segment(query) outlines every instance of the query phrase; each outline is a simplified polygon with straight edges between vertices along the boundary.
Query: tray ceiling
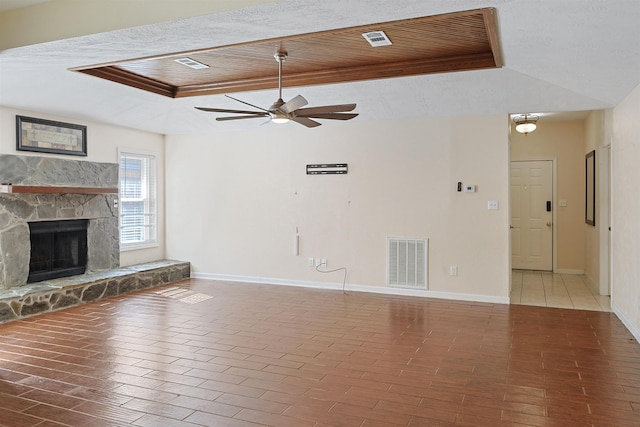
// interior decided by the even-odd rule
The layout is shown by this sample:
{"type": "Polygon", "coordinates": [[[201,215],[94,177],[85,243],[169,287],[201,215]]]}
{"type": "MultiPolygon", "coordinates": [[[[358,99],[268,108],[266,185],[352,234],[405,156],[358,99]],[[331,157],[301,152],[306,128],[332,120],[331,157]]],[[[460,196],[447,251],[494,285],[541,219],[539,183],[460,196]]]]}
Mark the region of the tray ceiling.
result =
{"type": "Polygon", "coordinates": [[[273,56],[277,51],[285,51],[289,55],[283,66],[283,85],[287,87],[315,85],[426,74],[495,68],[502,67],[501,47],[497,36],[495,8],[479,9],[368,25],[211,48],[74,68],[72,70],[173,98],[247,91],[274,88],[278,86],[277,73],[278,65],[273,56]],[[362,34],[373,31],[383,31],[392,42],[391,46],[372,47],[362,34]],[[194,69],[175,61],[186,58],[208,65],[208,68],[194,69]]]}

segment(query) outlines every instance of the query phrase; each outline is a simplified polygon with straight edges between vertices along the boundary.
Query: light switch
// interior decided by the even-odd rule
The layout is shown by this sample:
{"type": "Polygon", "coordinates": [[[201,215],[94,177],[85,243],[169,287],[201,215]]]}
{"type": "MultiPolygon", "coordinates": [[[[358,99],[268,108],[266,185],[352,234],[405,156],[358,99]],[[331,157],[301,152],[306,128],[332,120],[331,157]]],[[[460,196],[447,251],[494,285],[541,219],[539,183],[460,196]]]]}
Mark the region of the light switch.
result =
{"type": "Polygon", "coordinates": [[[498,200],[489,200],[488,203],[488,210],[498,210],[498,205],[499,207],[498,200]]]}
{"type": "Polygon", "coordinates": [[[560,207],[566,207],[567,205],[567,201],[563,199],[559,200],[558,199],[558,203],[560,207]]]}

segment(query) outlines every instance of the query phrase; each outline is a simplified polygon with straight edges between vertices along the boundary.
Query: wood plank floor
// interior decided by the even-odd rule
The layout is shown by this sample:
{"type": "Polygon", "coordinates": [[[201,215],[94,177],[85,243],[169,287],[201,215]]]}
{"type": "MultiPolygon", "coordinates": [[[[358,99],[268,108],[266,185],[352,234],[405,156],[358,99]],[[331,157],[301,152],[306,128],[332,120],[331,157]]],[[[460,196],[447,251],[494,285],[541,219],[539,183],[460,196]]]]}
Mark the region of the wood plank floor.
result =
{"type": "Polygon", "coordinates": [[[249,284],[238,284],[192,279],[161,287],[73,308],[0,326],[0,424],[4,426],[259,426],[504,426],[640,426],[640,346],[613,313],[515,305],[486,304],[249,284]]]}

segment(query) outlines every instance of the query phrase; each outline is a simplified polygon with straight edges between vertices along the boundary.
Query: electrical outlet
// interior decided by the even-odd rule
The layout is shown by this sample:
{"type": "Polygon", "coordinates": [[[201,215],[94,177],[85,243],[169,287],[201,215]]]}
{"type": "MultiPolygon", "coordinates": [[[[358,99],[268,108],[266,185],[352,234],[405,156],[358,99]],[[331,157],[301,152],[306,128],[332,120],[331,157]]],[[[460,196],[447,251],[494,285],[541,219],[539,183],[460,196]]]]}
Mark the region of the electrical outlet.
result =
{"type": "Polygon", "coordinates": [[[321,259],[321,261],[320,265],[326,267],[327,265],[327,260],[325,259],[321,259]]]}
{"type": "Polygon", "coordinates": [[[321,266],[321,261],[323,261],[319,258],[316,258],[315,261],[315,267],[317,267],[321,266]]]}
{"type": "Polygon", "coordinates": [[[457,276],[458,274],[458,267],[454,265],[453,265],[451,266],[450,267],[450,276],[457,276]]]}
{"type": "Polygon", "coordinates": [[[314,258],[310,257],[309,256],[307,263],[307,264],[309,267],[313,267],[314,265],[314,258]]]}

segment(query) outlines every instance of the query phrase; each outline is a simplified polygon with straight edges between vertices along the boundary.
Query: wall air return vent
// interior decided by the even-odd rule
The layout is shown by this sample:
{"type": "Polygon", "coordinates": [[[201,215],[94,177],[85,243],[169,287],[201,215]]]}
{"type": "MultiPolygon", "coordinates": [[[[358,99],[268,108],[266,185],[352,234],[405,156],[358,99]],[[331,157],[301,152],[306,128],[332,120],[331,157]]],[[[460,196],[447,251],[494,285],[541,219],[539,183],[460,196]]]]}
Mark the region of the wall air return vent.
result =
{"type": "Polygon", "coordinates": [[[382,31],[372,31],[374,32],[362,33],[363,37],[367,40],[372,47],[387,46],[392,45],[392,43],[386,34],[382,31]]]}
{"type": "Polygon", "coordinates": [[[428,273],[427,269],[428,249],[428,239],[410,239],[388,238],[387,246],[388,278],[387,282],[389,287],[397,287],[402,288],[426,290],[428,273]]]}

